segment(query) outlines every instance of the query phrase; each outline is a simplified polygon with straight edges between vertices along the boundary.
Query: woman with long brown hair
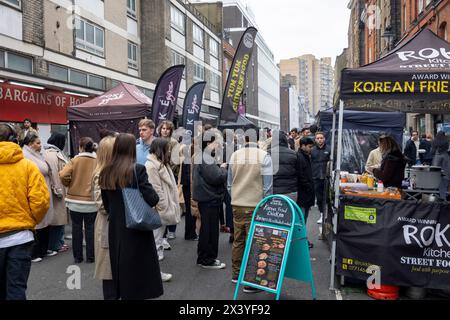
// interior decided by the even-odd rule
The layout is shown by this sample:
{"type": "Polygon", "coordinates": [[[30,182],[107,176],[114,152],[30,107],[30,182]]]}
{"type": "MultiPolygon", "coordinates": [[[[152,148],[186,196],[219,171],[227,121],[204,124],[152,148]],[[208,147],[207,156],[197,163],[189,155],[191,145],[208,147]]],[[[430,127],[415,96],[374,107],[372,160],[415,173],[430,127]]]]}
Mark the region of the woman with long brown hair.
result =
{"type": "MultiPolygon", "coordinates": [[[[180,145],[177,140],[172,137],[175,127],[172,121],[164,120],[159,125],[157,129],[157,133],[160,138],[166,139],[169,143],[169,154],[170,166],[176,181],[178,181],[179,176],[181,167],[180,164],[180,159],[182,154],[182,150],[180,149],[180,145]]],[[[172,248],[166,239],[172,240],[176,238],[176,225],[168,225],[165,231],[164,236],[164,249],[169,250],[172,248]]]]}
{"type": "Polygon", "coordinates": [[[396,187],[401,189],[404,177],[404,173],[405,167],[407,162],[399,147],[397,143],[392,137],[388,136],[381,136],[379,139],[379,144],[382,155],[382,160],[380,168],[373,169],[373,173],[376,178],[381,180],[385,187],[396,187]]]}
{"type": "MultiPolygon", "coordinates": [[[[163,237],[166,225],[177,225],[180,221],[180,210],[177,187],[174,176],[170,167],[170,159],[169,144],[167,140],[162,138],[157,138],[152,142],[150,154],[146,163],[146,168],[150,183],[152,184],[160,199],[160,200],[156,206],[156,208],[161,218],[162,226],[158,229],[154,230],[155,239],[159,257],[162,261],[164,249],[163,237]]],[[[161,275],[163,281],[169,281],[173,277],[169,274],[163,273],[161,275]]]]}
{"type": "Polygon", "coordinates": [[[163,290],[160,271],[153,232],[130,229],[126,227],[125,218],[125,212],[122,189],[127,188],[134,188],[138,185],[144,199],[152,208],[159,202],[159,197],[148,180],[148,176],[144,166],[136,163],[136,157],[135,136],[122,133],[117,136],[114,144],[112,161],[101,170],[99,178],[99,185],[101,189],[102,199],[104,207],[109,216],[109,247],[112,276],[115,286],[117,299],[147,299],[159,297],[163,294],[163,290]]]}

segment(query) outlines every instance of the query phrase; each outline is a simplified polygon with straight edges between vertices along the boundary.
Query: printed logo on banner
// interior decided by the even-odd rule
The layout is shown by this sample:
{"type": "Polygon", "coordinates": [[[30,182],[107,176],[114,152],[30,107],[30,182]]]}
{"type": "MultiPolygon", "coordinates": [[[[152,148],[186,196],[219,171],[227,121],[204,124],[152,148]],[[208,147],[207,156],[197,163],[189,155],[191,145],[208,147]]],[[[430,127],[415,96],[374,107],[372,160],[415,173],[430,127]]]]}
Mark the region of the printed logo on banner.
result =
{"type": "Polygon", "coordinates": [[[345,206],[344,219],[349,220],[351,220],[363,222],[370,224],[376,224],[376,218],[377,214],[376,212],[376,208],[366,208],[350,206],[345,206]]]}
{"type": "Polygon", "coordinates": [[[253,46],[253,42],[254,40],[252,34],[248,33],[246,34],[245,35],[243,41],[244,41],[244,45],[248,48],[252,48],[253,46]]]}

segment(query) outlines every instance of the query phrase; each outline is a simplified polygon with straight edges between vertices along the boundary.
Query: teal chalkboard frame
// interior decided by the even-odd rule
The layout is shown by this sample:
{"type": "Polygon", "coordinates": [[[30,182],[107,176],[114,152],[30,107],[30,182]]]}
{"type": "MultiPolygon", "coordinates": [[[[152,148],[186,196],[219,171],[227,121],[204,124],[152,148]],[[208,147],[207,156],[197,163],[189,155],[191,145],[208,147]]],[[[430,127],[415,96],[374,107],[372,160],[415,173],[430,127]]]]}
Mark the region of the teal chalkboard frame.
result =
{"type": "Polygon", "coordinates": [[[281,292],[283,281],[285,277],[309,283],[311,287],[312,297],[315,301],[316,295],[310,259],[310,255],[307,238],[307,231],[302,211],[296,203],[289,197],[282,195],[273,195],[267,197],[260,202],[253,212],[252,221],[249,232],[237,284],[235,289],[234,300],[238,300],[239,288],[242,285],[248,286],[272,293],[276,294],[276,300],[279,300],[281,292]],[[286,244],[285,253],[283,258],[278,281],[276,290],[244,281],[244,277],[252,242],[252,238],[254,234],[256,226],[260,226],[272,228],[289,232],[286,244]],[[280,199],[287,202],[292,213],[292,224],[290,227],[283,225],[255,221],[255,219],[258,209],[273,198],[280,199]]]}

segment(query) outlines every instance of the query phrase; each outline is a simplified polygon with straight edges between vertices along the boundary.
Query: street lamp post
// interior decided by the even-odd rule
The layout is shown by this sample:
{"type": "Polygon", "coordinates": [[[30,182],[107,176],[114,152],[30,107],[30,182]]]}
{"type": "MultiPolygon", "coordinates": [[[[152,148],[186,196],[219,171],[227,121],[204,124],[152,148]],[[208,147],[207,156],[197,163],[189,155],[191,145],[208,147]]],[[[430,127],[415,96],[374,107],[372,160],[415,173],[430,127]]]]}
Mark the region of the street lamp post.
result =
{"type": "Polygon", "coordinates": [[[393,40],[395,36],[395,35],[393,31],[391,26],[387,26],[382,36],[383,38],[387,38],[388,46],[388,52],[391,51],[392,38],[393,40]]]}

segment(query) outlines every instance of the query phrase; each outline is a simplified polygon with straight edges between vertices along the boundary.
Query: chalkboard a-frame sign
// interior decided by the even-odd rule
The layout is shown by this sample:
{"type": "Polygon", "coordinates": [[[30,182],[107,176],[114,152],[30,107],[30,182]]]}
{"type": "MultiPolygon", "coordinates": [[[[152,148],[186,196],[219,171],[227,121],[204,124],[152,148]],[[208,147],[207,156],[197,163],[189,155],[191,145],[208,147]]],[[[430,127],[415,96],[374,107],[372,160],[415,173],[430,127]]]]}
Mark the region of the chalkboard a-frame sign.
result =
{"type": "Polygon", "coordinates": [[[310,261],[309,249],[306,236],[306,229],[302,212],[295,202],[288,197],[281,195],[274,195],[263,199],[255,209],[250,228],[234,298],[236,301],[238,297],[240,285],[249,286],[276,294],[277,301],[280,296],[284,277],[292,278],[301,281],[307,282],[311,285],[313,300],[316,296],[310,261]]]}

